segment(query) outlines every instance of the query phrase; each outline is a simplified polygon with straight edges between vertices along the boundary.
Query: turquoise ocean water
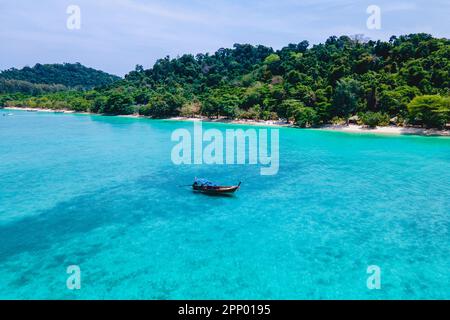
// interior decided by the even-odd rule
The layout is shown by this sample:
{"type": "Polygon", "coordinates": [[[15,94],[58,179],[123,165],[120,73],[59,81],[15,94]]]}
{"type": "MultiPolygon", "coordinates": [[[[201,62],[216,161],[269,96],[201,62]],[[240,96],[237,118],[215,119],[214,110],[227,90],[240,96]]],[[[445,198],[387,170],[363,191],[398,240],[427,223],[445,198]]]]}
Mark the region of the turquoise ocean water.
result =
{"type": "MultiPolygon", "coordinates": [[[[280,170],[277,176],[261,176],[259,166],[177,166],[171,163],[171,133],[178,128],[192,129],[192,123],[80,115],[66,115],[15,111],[12,116],[0,116],[0,298],[7,299],[365,299],[450,299],[450,138],[387,136],[290,129],[280,129],[280,170]],[[213,197],[196,194],[177,186],[191,183],[195,175],[228,184],[243,181],[242,189],[232,198],[213,197]],[[66,267],[79,264],[81,271],[81,291],[71,291],[66,288],[66,267]],[[382,289],[373,291],[366,289],[368,265],[379,265],[382,271],[382,289]]],[[[205,129],[215,127],[223,130],[237,126],[204,124],[205,129]]]]}

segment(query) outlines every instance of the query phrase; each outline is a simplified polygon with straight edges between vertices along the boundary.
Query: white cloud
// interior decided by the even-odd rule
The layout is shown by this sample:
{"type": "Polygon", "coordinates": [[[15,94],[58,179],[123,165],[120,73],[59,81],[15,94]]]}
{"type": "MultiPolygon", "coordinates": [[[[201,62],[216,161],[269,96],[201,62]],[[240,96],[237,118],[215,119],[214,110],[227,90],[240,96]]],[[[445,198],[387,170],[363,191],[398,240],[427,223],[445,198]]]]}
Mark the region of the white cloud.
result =
{"type": "Polygon", "coordinates": [[[418,9],[418,7],[416,3],[410,2],[402,2],[398,3],[393,2],[386,4],[381,7],[382,8],[382,12],[389,12],[408,11],[413,11],[418,9]]]}
{"type": "Polygon", "coordinates": [[[78,32],[70,32],[66,27],[66,6],[75,2],[70,0],[0,1],[0,39],[9,49],[0,51],[0,69],[46,61],[91,61],[92,66],[122,74],[137,63],[149,66],[158,58],[168,54],[172,56],[185,53],[211,52],[221,47],[228,47],[237,42],[242,43],[262,44],[278,48],[289,43],[305,40],[316,43],[332,35],[364,33],[374,39],[386,39],[391,35],[424,31],[447,37],[450,26],[447,15],[448,1],[438,0],[393,1],[389,0],[366,1],[346,0],[174,0],[80,0],[74,1],[81,7],[82,27],[78,32]],[[380,6],[384,12],[382,30],[370,31],[365,28],[367,19],[366,8],[371,2],[380,6]]]}

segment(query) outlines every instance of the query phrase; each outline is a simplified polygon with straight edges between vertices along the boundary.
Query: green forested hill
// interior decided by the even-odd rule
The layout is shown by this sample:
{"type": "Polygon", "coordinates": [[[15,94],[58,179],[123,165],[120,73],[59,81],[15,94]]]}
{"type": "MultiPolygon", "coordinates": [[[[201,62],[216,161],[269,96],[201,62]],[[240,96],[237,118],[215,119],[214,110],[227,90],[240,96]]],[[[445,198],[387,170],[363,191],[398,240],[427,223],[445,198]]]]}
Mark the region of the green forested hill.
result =
{"type": "Polygon", "coordinates": [[[78,63],[72,64],[66,63],[64,64],[37,64],[33,67],[26,67],[19,69],[14,68],[0,72],[0,92],[5,93],[19,92],[29,94],[58,91],[71,88],[82,89],[84,90],[110,84],[120,79],[119,77],[105,73],[101,71],[86,67],[78,63]]]}
{"type": "Polygon", "coordinates": [[[307,41],[289,45],[276,51],[269,47],[237,44],[231,49],[220,49],[213,54],[184,55],[173,59],[168,57],[158,60],[151,69],[146,70],[139,65],[122,80],[93,91],[76,94],[52,93],[36,96],[0,98],[0,103],[7,105],[58,107],[64,106],[71,109],[113,114],[135,113],[160,118],[182,115],[187,116],[200,114],[212,117],[217,116],[258,119],[289,119],[301,126],[311,126],[334,122],[344,122],[351,116],[358,115],[360,121],[368,125],[386,124],[395,116],[398,123],[420,124],[440,128],[450,121],[450,40],[438,39],[426,34],[412,34],[392,38],[388,41],[363,41],[346,36],[330,37],[325,43],[311,46],[307,41]]]}

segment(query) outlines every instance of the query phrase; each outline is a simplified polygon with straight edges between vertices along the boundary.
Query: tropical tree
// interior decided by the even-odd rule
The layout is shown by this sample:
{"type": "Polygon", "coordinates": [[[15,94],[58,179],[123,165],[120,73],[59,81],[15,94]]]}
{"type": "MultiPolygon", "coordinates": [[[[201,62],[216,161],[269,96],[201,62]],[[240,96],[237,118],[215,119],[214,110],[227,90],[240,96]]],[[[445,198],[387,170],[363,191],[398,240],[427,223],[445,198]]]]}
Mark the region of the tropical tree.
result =
{"type": "Polygon", "coordinates": [[[336,116],[341,116],[348,120],[351,115],[356,113],[360,106],[361,85],[358,81],[351,78],[345,78],[339,81],[338,81],[333,99],[333,110],[336,116]]]}
{"type": "Polygon", "coordinates": [[[360,119],[363,124],[371,128],[374,128],[381,125],[381,126],[385,126],[389,124],[390,120],[390,119],[389,115],[383,113],[370,111],[360,115],[360,119]]]}
{"type": "Polygon", "coordinates": [[[184,101],[182,97],[166,92],[167,93],[153,95],[148,105],[144,108],[140,108],[140,113],[147,116],[151,116],[155,118],[167,118],[171,117],[178,116],[181,109],[183,107],[184,101]]]}
{"type": "Polygon", "coordinates": [[[302,128],[316,126],[319,122],[319,117],[317,113],[313,108],[309,107],[302,107],[295,109],[293,113],[293,116],[295,120],[295,124],[302,128]]]}
{"type": "Polygon", "coordinates": [[[426,95],[424,96],[419,96],[415,98],[408,104],[408,108],[411,121],[414,123],[420,124],[430,128],[433,127],[442,128],[446,123],[450,121],[450,98],[437,95],[426,95]]]}
{"type": "Polygon", "coordinates": [[[133,102],[131,96],[126,93],[121,92],[117,91],[113,91],[108,97],[105,105],[104,106],[102,111],[107,114],[124,115],[133,113],[133,110],[131,106],[133,102]]]}
{"type": "Polygon", "coordinates": [[[293,99],[290,99],[283,101],[279,106],[276,111],[279,116],[287,121],[294,119],[296,114],[298,110],[304,108],[304,104],[301,102],[297,100],[293,99]]]}

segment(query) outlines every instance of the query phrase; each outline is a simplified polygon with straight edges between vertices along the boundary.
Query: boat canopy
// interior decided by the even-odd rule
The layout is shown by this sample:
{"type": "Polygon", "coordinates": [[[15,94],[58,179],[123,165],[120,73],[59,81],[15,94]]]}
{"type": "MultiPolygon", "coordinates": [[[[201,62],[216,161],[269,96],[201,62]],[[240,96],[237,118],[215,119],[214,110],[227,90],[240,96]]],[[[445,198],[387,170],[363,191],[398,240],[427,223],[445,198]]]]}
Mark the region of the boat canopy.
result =
{"type": "Polygon", "coordinates": [[[195,179],[194,185],[201,186],[213,187],[217,186],[217,185],[210,181],[206,179],[195,179]]]}

